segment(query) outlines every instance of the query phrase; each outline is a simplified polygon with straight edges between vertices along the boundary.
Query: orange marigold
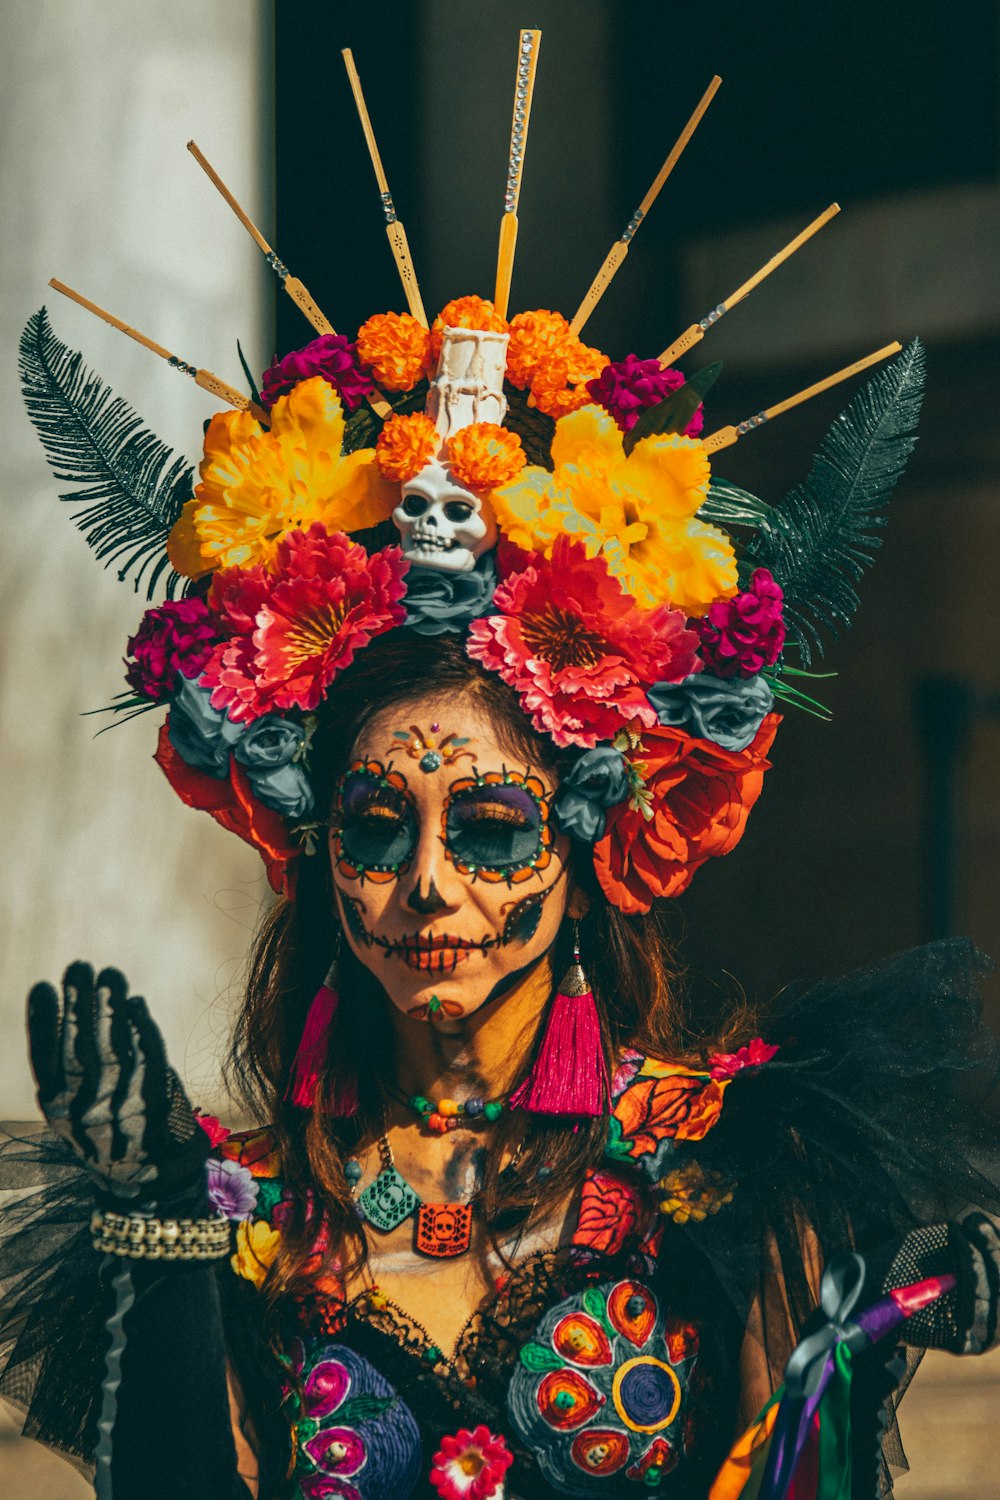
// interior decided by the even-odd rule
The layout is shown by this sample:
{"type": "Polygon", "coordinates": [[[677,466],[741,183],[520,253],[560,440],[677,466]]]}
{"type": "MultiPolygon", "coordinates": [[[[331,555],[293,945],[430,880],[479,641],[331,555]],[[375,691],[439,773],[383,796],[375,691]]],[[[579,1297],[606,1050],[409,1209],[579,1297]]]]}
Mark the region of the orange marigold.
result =
{"type": "Polygon", "coordinates": [[[383,389],[391,391],[410,391],[426,374],[430,356],[430,332],[410,313],[389,313],[372,315],[359,329],[357,343],[359,357],[370,369],[376,381],[383,389]]]}
{"type": "Polygon", "coordinates": [[[440,436],[430,418],[423,413],[395,414],[385,423],[376,445],[376,460],[380,471],[387,480],[404,483],[411,479],[436,456],[441,442],[440,436]]]}
{"type": "Polygon", "coordinates": [[[435,365],[440,355],[445,327],[455,327],[502,332],[507,332],[507,323],[496,310],[491,302],[476,295],[468,295],[450,301],[433,322],[430,332],[430,348],[431,362],[435,365]]]}
{"type": "Polygon", "coordinates": [[[563,342],[551,359],[542,363],[532,381],[528,404],[557,419],[592,403],[593,398],[587,391],[587,382],[597,378],[609,362],[609,357],[598,350],[585,345],[578,338],[572,337],[563,342]]]}
{"type": "Polygon", "coordinates": [[[519,312],[510,322],[510,338],[507,355],[507,377],[514,386],[522,390],[530,385],[538,373],[540,365],[547,363],[561,352],[562,345],[572,338],[569,323],[561,313],[544,310],[519,312]]]}
{"type": "Polygon", "coordinates": [[[448,443],[448,463],[452,474],[460,484],[472,490],[487,492],[514,479],[525,465],[526,459],[520,437],[502,426],[487,422],[473,423],[453,435],[448,443]]]}

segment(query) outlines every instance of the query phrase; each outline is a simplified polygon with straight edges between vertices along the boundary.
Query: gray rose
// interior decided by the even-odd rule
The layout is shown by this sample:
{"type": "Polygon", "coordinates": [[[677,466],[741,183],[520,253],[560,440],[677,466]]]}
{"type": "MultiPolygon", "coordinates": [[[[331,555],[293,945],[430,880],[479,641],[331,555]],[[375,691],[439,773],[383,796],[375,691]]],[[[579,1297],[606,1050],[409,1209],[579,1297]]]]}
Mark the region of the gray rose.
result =
{"type": "Polygon", "coordinates": [[[304,767],[295,760],[305,740],[305,729],[301,723],[275,715],[264,715],[249,725],[234,747],[233,755],[245,767],[252,792],[264,805],[295,822],[306,816],[313,806],[312,792],[304,767]]]}
{"type": "Polygon", "coordinates": [[[470,621],[488,612],[496,586],[496,571],[493,553],[487,553],[479,559],[471,572],[451,573],[412,564],[406,576],[406,626],[422,635],[436,635],[448,632],[460,633],[470,621]]]}
{"type": "Polygon", "coordinates": [[[604,835],[606,821],[605,810],[624,801],[628,794],[629,784],[624,757],[611,746],[599,746],[582,753],[561,781],[555,800],[555,811],[561,829],[581,841],[592,844],[604,835]]]}
{"type": "Polygon", "coordinates": [[[261,803],[293,822],[299,821],[308,815],[313,806],[313,795],[306,773],[299,763],[290,763],[286,765],[262,769],[246,766],[247,778],[254,795],[261,803]]]}
{"type": "Polygon", "coordinates": [[[647,695],[661,724],[683,728],[695,736],[709,740],[730,751],[744,750],[751,742],[774,701],[772,689],[763,677],[722,679],[705,672],[692,675],[677,684],[661,683],[651,688],[647,695]]]}
{"type": "Polygon", "coordinates": [[[168,736],[173,747],[186,763],[196,769],[219,778],[228,776],[230,753],[244,732],[243,727],[231,722],[225,712],[211,707],[209,689],[199,686],[195,681],[179,676],[171,701],[168,722],[168,736]]]}

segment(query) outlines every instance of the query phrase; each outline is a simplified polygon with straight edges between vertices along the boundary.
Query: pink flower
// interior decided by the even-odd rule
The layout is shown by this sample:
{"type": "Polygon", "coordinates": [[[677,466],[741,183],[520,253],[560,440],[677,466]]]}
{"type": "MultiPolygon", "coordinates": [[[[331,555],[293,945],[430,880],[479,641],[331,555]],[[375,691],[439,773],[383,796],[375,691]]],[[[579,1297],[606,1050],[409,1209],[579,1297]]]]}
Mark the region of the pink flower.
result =
{"type": "Polygon", "coordinates": [[[319,375],[337,391],[348,411],[357,410],[367,395],[375,393],[375,386],[369,374],[361,368],[356,347],[345,335],[326,334],[318,337],[302,349],[290,353],[279,361],[276,357],[264,375],[261,390],[261,404],[268,412],[278,398],[288,393],[298,382],[319,375]]]}
{"type": "MultiPolygon", "coordinates": [[[[673,368],[662,369],[657,359],[642,360],[630,353],[622,360],[609,363],[597,378],[587,384],[587,393],[612,416],[622,431],[627,432],[634,426],[643,410],[660,403],[669,394],[685,384],[685,375],[673,368]]],[[[684,431],[684,435],[695,438],[703,429],[703,407],[699,405],[684,431]]]]}
{"type": "Polygon", "coordinates": [[[610,738],[635,719],[648,728],[658,721],[646,697],[646,688],[659,680],[679,681],[697,669],[694,633],[687,629],[684,614],[665,605],[644,611],[610,573],[602,557],[587,558],[584,545],[560,535],[548,561],[539,554],[525,554],[523,570],[507,575],[494,593],[493,608],[499,612],[470,623],[467,653],[514,688],[535,729],[550,735],[558,746],[577,745],[587,748],[610,738]]]}
{"type": "Polygon", "coordinates": [[[752,574],[748,589],[729,599],[719,600],[710,606],[707,616],[692,622],[701,639],[701,656],[714,674],[723,678],[750,677],[777,660],[784,644],[785,634],[782,612],[783,591],[767,569],[759,568],[752,574]]]}
{"type": "Polygon", "coordinates": [[[206,603],[196,596],[177,600],[169,600],[145,613],[138,631],[127,642],[127,652],[135,659],[127,664],[126,681],[138,696],[159,702],[170,696],[178,673],[190,678],[196,678],[208,662],[218,641],[218,632],[212,623],[206,603]]]}
{"type": "Polygon", "coordinates": [[[228,1128],[222,1125],[218,1118],[196,1109],[194,1113],[197,1122],[209,1137],[210,1144],[214,1147],[230,1137],[231,1132],[228,1128]]]}
{"type": "Polygon", "coordinates": [[[721,1080],[730,1078],[745,1068],[763,1065],[772,1059],[780,1049],[777,1045],[765,1043],[761,1038],[754,1038],[747,1044],[741,1047],[734,1053],[712,1055],[708,1061],[712,1080],[721,1080]]]}
{"type": "Polygon", "coordinates": [[[407,565],[398,546],[371,553],[342,533],[329,534],[319,522],[307,530],[289,532],[277,546],[273,571],[229,569],[215,576],[210,604],[230,636],[216,650],[201,680],[212,690],[211,706],[226,710],[233,722],[249,722],[272,710],[315,709],[338,674],[351,664],[355,654],[375,637],[405,620],[404,597],[407,565]]]}
{"type": "Polygon", "coordinates": [[[440,1449],[433,1455],[430,1482],[441,1500],[491,1500],[500,1490],[504,1475],[514,1460],[502,1436],[493,1435],[483,1424],[472,1430],[463,1429],[453,1436],[442,1437],[440,1449]]]}

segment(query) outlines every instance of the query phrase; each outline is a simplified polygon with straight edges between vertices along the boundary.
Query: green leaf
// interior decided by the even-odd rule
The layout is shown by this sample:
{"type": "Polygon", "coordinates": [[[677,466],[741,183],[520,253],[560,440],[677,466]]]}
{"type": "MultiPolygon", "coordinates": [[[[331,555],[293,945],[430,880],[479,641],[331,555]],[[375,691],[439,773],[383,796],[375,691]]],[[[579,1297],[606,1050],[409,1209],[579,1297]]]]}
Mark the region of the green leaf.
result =
{"type": "Polygon", "coordinates": [[[813,653],[823,655],[823,634],[835,635],[849,624],[859,601],[855,587],[882,541],[878,533],[887,524],[886,507],[914,446],[924,384],[925,357],[921,342],[915,338],[898,357],[872,377],[834,422],[816,454],[809,475],[766,519],[746,553],[753,566],[769,568],[784,592],[784,615],[790,643],[797,645],[803,665],[810,667],[813,653]]]}
{"type": "Polygon", "coordinates": [[[601,1324],[605,1331],[614,1335],[615,1329],[608,1316],[605,1297],[596,1287],[590,1287],[585,1291],[581,1300],[584,1311],[601,1324]]]}
{"type": "Polygon", "coordinates": [[[768,523],[771,517],[771,508],[757,497],[724,479],[714,476],[710,483],[707,497],[697,513],[698,519],[727,529],[733,526],[744,526],[757,528],[768,523]]]}
{"type": "Polygon", "coordinates": [[[628,1157],[630,1153],[631,1142],[623,1138],[621,1123],[617,1117],[612,1115],[609,1121],[608,1136],[604,1152],[606,1156],[615,1159],[628,1157]]]}
{"type": "Polygon", "coordinates": [[[373,1395],[360,1394],[347,1400],[335,1413],[338,1425],[353,1426],[360,1422],[373,1419],[395,1406],[397,1401],[396,1397],[377,1397],[373,1395]]]}
{"type": "Polygon", "coordinates": [[[57,479],[84,487],[60,495],[61,500],[85,506],[73,518],[98,558],[107,566],[116,565],[120,581],[132,573],[136,590],[148,570],[147,597],[151,599],[164,572],[166,594],[171,596],[180,580],[166,557],[166,539],[195,487],[193,469],[148,431],[131,408],[83,365],[82,357],[54,337],[44,306],[30,318],[21,337],[19,366],[26,408],[57,479]]]}
{"type": "Polygon", "coordinates": [[[629,454],[638,442],[645,438],[666,433],[682,433],[721,372],[722,362],[718,361],[699,370],[680,387],[654,406],[647,408],[624,438],[624,452],[629,454]]]}
{"type": "Polygon", "coordinates": [[[237,344],[238,356],[250,389],[251,400],[259,406],[261,405],[260,394],[253,374],[249,366],[239,341],[237,339],[237,344]]]}
{"type": "Polygon", "coordinates": [[[563,1365],[563,1361],[555,1351],[537,1342],[532,1341],[522,1347],[519,1353],[520,1361],[525,1368],[534,1373],[538,1373],[561,1369],[563,1365]]]}

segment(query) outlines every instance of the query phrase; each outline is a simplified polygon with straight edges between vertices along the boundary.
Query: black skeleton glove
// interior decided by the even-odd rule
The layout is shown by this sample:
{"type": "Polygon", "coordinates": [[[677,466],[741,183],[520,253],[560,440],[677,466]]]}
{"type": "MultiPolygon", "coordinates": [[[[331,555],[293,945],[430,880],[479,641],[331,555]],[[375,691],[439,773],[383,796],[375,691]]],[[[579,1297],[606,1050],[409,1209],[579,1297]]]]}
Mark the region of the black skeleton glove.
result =
{"type": "Polygon", "coordinates": [[[204,1193],[204,1165],[210,1149],[207,1135],[199,1126],[178,1077],[167,1062],[161,1035],[141,997],[130,997],[126,979],[117,969],[103,969],[96,978],[90,965],[77,961],[64,972],[61,997],[49,983],[35,984],[28,998],[28,1024],[32,1065],[38,1087],[38,1103],[52,1130],[67,1141],[92,1176],[98,1194],[119,1204],[128,1199],[135,1206],[157,1203],[161,1209],[204,1193]]]}

